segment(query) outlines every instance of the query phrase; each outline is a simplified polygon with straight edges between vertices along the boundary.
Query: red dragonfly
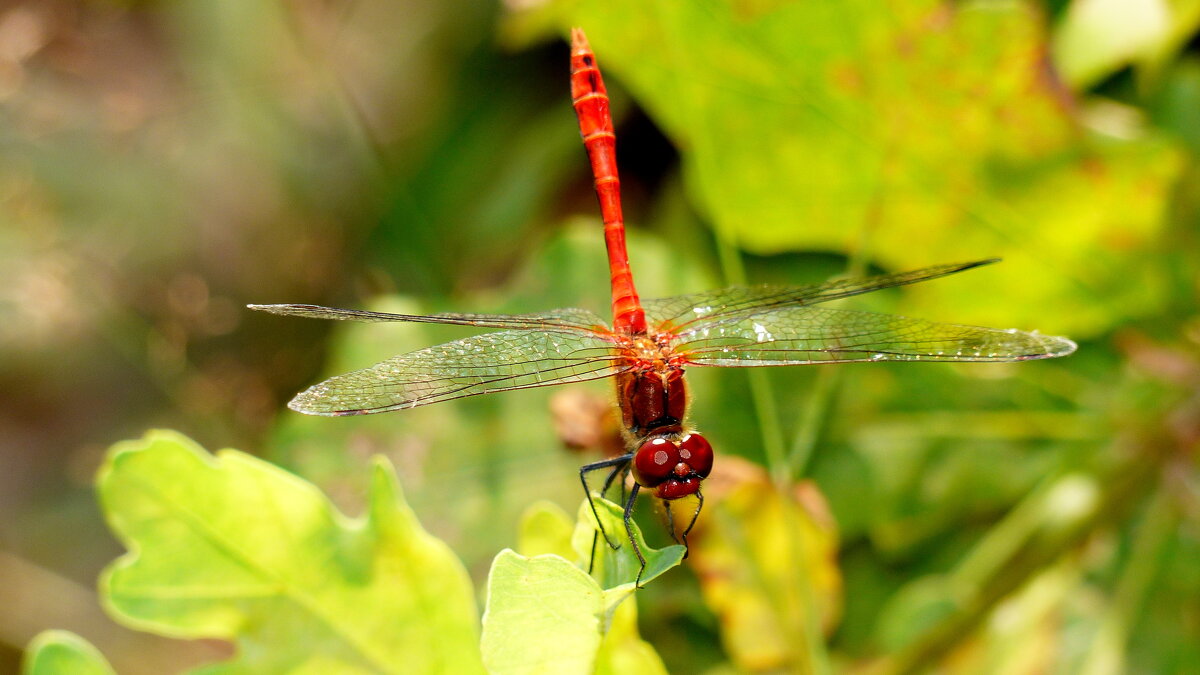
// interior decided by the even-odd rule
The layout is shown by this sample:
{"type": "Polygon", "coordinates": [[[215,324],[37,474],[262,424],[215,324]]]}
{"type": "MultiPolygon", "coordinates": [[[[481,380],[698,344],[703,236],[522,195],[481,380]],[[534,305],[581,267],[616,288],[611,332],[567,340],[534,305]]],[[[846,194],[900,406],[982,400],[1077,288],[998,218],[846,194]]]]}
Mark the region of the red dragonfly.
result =
{"type": "Polygon", "coordinates": [[[651,489],[664,503],[695,494],[699,503],[683,536],[684,542],[703,505],[700,484],[712,469],[713,451],[708,441],[686,423],[687,396],[684,377],[685,367],[744,367],[875,361],[1018,361],[1065,356],[1077,348],[1069,339],[1028,332],[938,323],[891,315],[822,307],[822,303],[883,289],[926,281],[996,261],[990,260],[937,266],[898,274],[796,287],[776,286],[734,287],[642,302],[636,292],[627,255],[609,100],[593,53],[581,29],[572,30],[571,83],[573,102],[593,171],[609,261],[613,319],[611,327],[589,310],[565,309],[522,315],[463,314],[405,315],[297,304],[249,305],[251,309],[300,317],[373,322],[416,322],[473,326],[496,331],[399,355],[369,367],[324,381],[295,396],[288,407],[305,414],[338,416],[380,413],[481,394],[614,377],[628,453],[581,467],[580,476],[590,500],[586,476],[593,470],[610,469],[602,495],[617,476],[632,472],[634,482],[624,505],[625,530],[644,571],[646,561],[632,534],[630,516],[640,488],[651,489]]]}

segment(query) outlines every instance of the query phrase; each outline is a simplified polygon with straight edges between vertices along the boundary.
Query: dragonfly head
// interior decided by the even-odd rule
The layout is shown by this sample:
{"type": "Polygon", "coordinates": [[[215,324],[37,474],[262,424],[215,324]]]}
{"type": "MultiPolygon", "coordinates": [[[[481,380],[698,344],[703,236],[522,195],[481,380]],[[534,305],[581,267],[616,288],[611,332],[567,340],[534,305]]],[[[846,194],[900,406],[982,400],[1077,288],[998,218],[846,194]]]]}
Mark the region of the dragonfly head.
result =
{"type": "Polygon", "coordinates": [[[658,435],[645,440],[639,445],[633,460],[633,472],[635,480],[643,487],[656,489],[656,496],[665,500],[677,499],[697,492],[703,479],[709,475],[713,462],[713,453],[711,445],[702,435],[692,432],[681,435],[658,435]]]}

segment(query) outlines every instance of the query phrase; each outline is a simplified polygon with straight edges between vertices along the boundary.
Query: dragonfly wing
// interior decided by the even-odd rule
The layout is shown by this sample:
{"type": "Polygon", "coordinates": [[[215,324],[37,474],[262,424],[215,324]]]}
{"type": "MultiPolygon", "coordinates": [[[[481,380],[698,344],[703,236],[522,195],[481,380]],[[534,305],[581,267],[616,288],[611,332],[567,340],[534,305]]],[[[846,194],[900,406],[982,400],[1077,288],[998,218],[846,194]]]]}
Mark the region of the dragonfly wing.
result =
{"type": "Polygon", "coordinates": [[[463,339],[396,356],[365,369],[334,377],[299,393],[289,404],[291,409],[308,414],[334,416],[377,413],[486,393],[598,379],[616,374],[623,367],[616,347],[598,335],[564,331],[505,330],[463,339]]]}
{"type": "Polygon", "coordinates": [[[336,308],[304,304],[278,304],[262,305],[250,304],[247,308],[281,315],[323,319],[365,322],[409,322],[465,325],[488,328],[566,329],[592,332],[598,329],[606,329],[605,322],[592,312],[580,309],[562,309],[536,314],[511,315],[446,313],[430,315],[409,315],[336,308]]]}
{"type": "Polygon", "coordinates": [[[1069,339],[1028,332],[941,323],[886,314],[828,308],[801,306],[711,321],[698,322],[681,334],[675,349],[696,365],[729,366],[754,366],[866,361],[1020,361],[1064,356],[1076,350],[1076,344],[1069,339]]]}
{"type": "Polygon", "coordinates": [[[892,287],[913,284],[996,262],[997,258],[971,262],[941,265],[902,273],[863,278],[843,279],[805,286],[780,286],[764,285],[745,287],[734,287],[662,299],[652,299],[643,302],[647,317],[654,325],[668,324],[676,329],[689,327],[695,322],[797,305],[812,305],[892,287]]]}

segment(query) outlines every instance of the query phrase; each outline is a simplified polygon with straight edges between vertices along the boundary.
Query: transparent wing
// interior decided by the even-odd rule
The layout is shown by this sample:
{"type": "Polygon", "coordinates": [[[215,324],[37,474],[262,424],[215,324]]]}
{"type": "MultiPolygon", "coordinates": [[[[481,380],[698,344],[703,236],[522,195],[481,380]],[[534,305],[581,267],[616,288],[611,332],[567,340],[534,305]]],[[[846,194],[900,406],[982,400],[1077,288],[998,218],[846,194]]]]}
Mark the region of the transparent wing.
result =
{"type": "Polygon", "coordinates": [[[804,286],[777,286],[765,285],[746,287],[734,287],[667,298],[647,300],[643,304],[650,324],[667,328],[684,329],[699,321],[739,315],[795,305],[811,305],[892,287],[913,284],[996,262],[998,258],[972,262],[942,265],[901,273],[865,278],[837,280],[824,283],[804,286]]]}
{"type": "Polygon", "coordinates": [[[1014,330],[1005,330],[934,322],[892,315],[817,307],[802,306],[697,323],[681,333],[675,347],[690,363],[700,366],[756,366],[865,361],[1017,361],[1067,356],[1077,348],[1070,339],[1014,330]]]}
{"type": "Polygon", "coordinates": [[[281,315],[323,319],[368,322],[409,322],[463,325],[491,328],[563,329],[593,332],[599,329],[607,330],[606,325],[602,319],[593,313],[582,309],[562,309],[536,314],[510,315],[445,313],[430,315],[410,315],[335,308],[303,304],[276,304],[264,305],[250,304],[247,308],[281,315]]]}
{"type": "Polygon", "coordinates": [[[307,414],[336,416],[384,412],[486,393],[598,379],[616,374],[625,367],[614,345],[599,335],[564,331],[505,330],[463,339],[393,357],[368,368],[331,378],[297,395],[289,404],[291,409],[307,414]]]}

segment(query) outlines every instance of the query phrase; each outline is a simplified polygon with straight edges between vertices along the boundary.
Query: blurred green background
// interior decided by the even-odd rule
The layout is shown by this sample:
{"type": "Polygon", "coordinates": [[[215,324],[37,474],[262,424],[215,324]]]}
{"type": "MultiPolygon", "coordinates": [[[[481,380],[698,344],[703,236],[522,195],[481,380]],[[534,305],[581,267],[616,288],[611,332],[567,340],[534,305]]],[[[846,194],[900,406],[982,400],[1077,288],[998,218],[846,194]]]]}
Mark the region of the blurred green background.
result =
{"type": "MultiPolygon", "coordinates": [[[[152,427],[177,428],[205,445],[249,450],[318,483],[350,514],[360,511],[370,455],[388,454],[424,526],[451,544],[480,584],[493,554],[515,542],[518,514],[539,497],[577,506],[576,466],[599,455],[563,451],[564,418],[609,394],[605,383],[510,393],[371,418],[303,419],[282,404],[316,379],[465,333],[440,326],[335,325],[249,313],[245,303],[300,302],[407,311],[529,311],[577,305],[605,313],[607,286],[597,211],[567,89],[565,27],[586,28],[614,98],[633,265],[643,297],[671,295],[742,282],[808,283],[847,271],[892,271],[1000,255],[1005,263],[856,302],[856,307],[1072,336],[1081,348],[1067,360],[1005,365],[878,364],[738,372],[691,371],[694,419],[732,470],[725,486],[755,485],[759,465],[805,503],[821,557],[809,568],[824,616],[817,652],[838,671],[1184,673],[1200,671],[1200,328],[1196,308],[1200,206],[1200,2],[1193,0],[786,2],[781,0],[417,2],[32,0],[0,4],[0,671],[15,668],[25,643],[42,628],[69,628],[95,643],[122,673],[167,673],[227,654],[223,644],[174,642],[119,628],[102,614],[93,592],[97,571],[121,551],[100,518],[90,484],[106,446],[152,427]]],[[[791,572],[745,577],[700,559],[639,594],[642,632],[673,672],[805,671],[815,659],[786,627],[798,608],[762,603],[791,572]]]]}

